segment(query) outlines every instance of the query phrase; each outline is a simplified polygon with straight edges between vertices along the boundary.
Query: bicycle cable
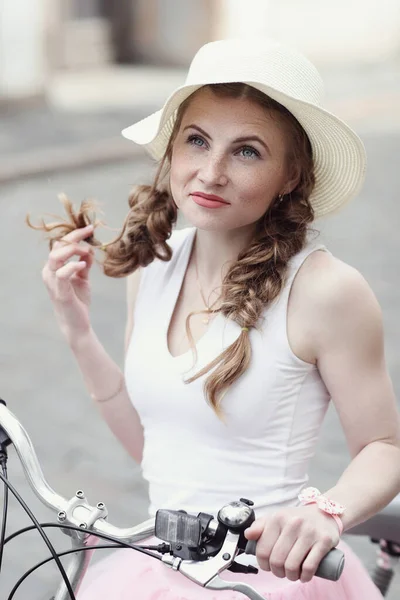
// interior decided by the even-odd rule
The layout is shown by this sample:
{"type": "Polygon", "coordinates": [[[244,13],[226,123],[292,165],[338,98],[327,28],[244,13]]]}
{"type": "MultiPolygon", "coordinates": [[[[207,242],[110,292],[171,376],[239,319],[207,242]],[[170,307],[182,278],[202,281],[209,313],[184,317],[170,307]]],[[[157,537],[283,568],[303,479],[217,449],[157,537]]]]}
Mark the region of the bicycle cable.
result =
{"type": "MultiPolygon", "coordinates": [[[[0,538],[0,572],[1,574],[3,559],[3,554],[5,543],[6,528],[7,524],[8,508],[9,490],[6,484],[4,484],[3,512],[2,524],[0,538]]],[[[0,462],[3,475],[6,480],[8,476],[7,469],[7,459],[3,453],[0,457],[0,462]]]]}
{"type": "MultiPolygon", "coordinates": [[[[40,527],[44,529],[48,528],[67,529],[74,531],[85,532],[91,536],[110,541],[122,547],[135,550],[148,555],[161,561],[161,558],[149,550],[151,549],[161,553],[165,553],[169,551],[169,544],[162,543],[156,546],[143,546],[122,541],[110,535],[93,532],[89,530],[82,530],[82,528],[76,526],[50,522],[40,523],[40,527]]],[[[36,529],[36,526],[28,526],[8,536],[5,540],[5,544],[22,534],[36,529]]]]}
{"type": "Polygon", "coordinates": [[[37,529],[50,551],[54,559],[67,588],[71,600],[76,600],[72,587],[65,570],[59,558],[55,549],[38,521],[23,499],[14,487],[2,473],[0,473],[0,478],[7,487],[9,489],[25,511],[37,529]]]}
{"type": "MultiPolygon", "coordinates": [[[[22,575],[13,588],[8,596],[7,600],[13,600],[15,594],[19,588],[26,579],[31,574],[36,570],[55,559],[51,556],[43,560],[30,569],[22,575]]],[[[56,554],[60,558],[67,555],[85,551],[94,550],[113,548],[116,549],[125,548],[121,543],[113,543],[115,544],[99,545],[87,546],[75,549],[72,549],[65,551],[60,552],[56,554]]],[[[133,549],[136,550],[140,548],[140,547],[129,546],[133,549]]],[[[36,527],[32,526],[30,529],[34,529],[36,527]]],[[[154,555],[154,558],[160,558],[158,557],[154,555]]]]}
{"type": "MultiPolygon", "coordinates": [[[[114,544],[105,545],[87,546],[59,553],[56,554],[59,557],[77,552],[107,548],[127,548],[135,550],[150,556],[158,560],[162,558],[149,550],[151,549],[164,554],[169,549],[169,545],[164,543],[152,546],[142,546],[123,542],[105,534],[95,533],[88,531],[89,535],[110,541],[114,544]]],[[[12,600],[16,592],[28,576],[43,565],[55,559],[51,556],[37,564],[22,575],[13,588],[10,595],[7,600],[12,600]]],[[[43,529],[49,528],[66,529],[82,532],[81,528],[70,525],[55,523],[41,523],[40,526],[43,529]]],[[[4,545],[13,539],[24,533],[37,529],[36,525],[31,525],[17,531],[7,537],[4,542],[4,545]]]]}
{"type": "MultiPolygon", "coordinates": [[[[22,575],[13,588],[6,600],[13,600],[14,597],[19,588],[26,579],[31,574],[42,566],[54,560],[53,555],[43,560],[27,571],[22,575]]],[[[112,548],[121,548],[121,546],[117,544],[109,544],[105,545],[101,545],[82,547],[84,548],[72,549],[57,553],[57,556],[60,558],[64,556],[78,552],[89,550],[105,549],[112,548]]]]}

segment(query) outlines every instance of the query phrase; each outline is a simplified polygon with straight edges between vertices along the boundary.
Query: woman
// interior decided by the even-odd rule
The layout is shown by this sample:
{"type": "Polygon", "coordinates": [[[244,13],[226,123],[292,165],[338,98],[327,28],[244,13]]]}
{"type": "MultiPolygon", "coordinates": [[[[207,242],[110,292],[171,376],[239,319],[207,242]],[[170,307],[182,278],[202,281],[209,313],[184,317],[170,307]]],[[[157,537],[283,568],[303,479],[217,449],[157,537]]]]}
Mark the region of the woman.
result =
{"type": "MultiPolygon", "coordinates": [[[[105,247],[104,271],[109,276],[128,278],[128,313],[125,376],[110,358],[92,330],[89,317],[89,273],[96,244],[89,209],[85,204],[77,215],[67,203],[71,221],[41,226],[52,234],[50,255],[43,273],[61,329],[75,355],[89,391],[110,427],[135,460],[141,462],[150,490],[150,514],[163,507],[215,513],[224,504],[243,495],[254,500],[258,519],[246,532],[247,539],[258,540],[257,560],[261,569],[259,576],[223,575],[246,580],[270,599],[371,600],[381,597],[356,558],[342,542],[347,564],[339,583],[312,578],[322,557],[339,543],[341,533],[376,513],[400,491],[399,423],[392,386],[385,366],[380,308],[364,279],[352,268],[333,257],[309,232],[313,219],[337,210],[358,192],[364,179],[365,155],[361,141],[344,123],[318,106],[322,88],[318,73],[304,57],[275,43],[226,40],[205,45],[193,60],[186,84],[173,93],[161,111],[123,131],[125,136],[143,146],[161,163],[153,185],[139,187],[130,197],[130,209],[120,238],[105,247]],[[338,411],[353,459],[335,486],[321,496],[306,489],[308,466],[330,398],[338,411]],[[179,210],[191,227],[171,233],[179,210]]],[[[121,550],[92,568],[78,598],[154,599],[242,598],[239,594],[212,592],[199,587],[147,557],[121,550]]]]}

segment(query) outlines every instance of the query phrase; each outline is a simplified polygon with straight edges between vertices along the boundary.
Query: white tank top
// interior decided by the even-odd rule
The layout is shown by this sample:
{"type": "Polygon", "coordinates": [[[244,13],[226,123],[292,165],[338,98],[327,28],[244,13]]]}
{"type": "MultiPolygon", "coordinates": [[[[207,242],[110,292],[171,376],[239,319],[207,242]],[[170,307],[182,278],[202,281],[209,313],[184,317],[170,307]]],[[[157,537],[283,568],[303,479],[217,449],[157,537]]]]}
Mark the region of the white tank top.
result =
{"type": "Polygon", "coordinates": [[[296,273],[308,255],[323,246],[310,242],[289,264],[286,283],[278,299],[265,310],[259,328],[250,330],[252,356],[249,368],[229,389],[223,400],[225,423],[220,420],[206,401],[203,392],[204,376],[189,385],[184,382],[185,378],[210,362],[240,335],[240,326],[219,313],[210,324],[206,332],[197,344],[198,358],[194,368],[191,350],[175,358],[168,351],[167,332],[187,267],[195,235],[195,227],[175,231],[170,239],[173,255],[170,262],[156,260],[143,270],[134,316],[134,329],[126,358],[125,373],[128,392],[143,424],[145,444],[142,464],[143,474],[149,485],[151,517],[160,508],[184,509],[191,513],[206,512],[215,514],[224,504],[243,497],[253,500],[258,515],[270,509],[297,504],[298,494],[307,482],[307,469],[313,454],[319,430],[329,403],[329,395],[316,367],[295,356],[288,343],[286,323],[289,292],[296,273]]]}

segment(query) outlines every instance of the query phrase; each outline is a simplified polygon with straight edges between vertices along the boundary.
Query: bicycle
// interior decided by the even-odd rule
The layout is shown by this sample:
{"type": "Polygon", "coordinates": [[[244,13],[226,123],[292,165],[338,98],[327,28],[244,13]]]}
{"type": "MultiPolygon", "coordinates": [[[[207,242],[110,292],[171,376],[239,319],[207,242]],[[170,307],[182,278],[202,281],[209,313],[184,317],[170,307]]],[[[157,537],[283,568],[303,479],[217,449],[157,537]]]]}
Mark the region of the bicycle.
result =
{"type": "MultiPolygon", "coordinates": [[[[36,528],[49,548],[51,556],[30,569],[20,578],[11,591],[8,600],[12,600],[23,582],[35,569],[54,559],[63,578],[55,594],[50,600],[76,600],[76,596],[94,551],[101,548],[126,547],[149,555],[201,586],[215,590],[236,590],[252,600],[264,600],[263,596],[245,582],[226,581],[219,575],[225,570],[246,574],[259,572],[254,566],[236,562],[236,558],[242,554],[256,554],[256,543],[246,541],[244,530],[256,519],[251,500],[245,499],[236,500],[221,508],[216,516],[205,513],[194,515],[181,511],[159,509],[155,517],[131,528],[117,528],[107,521],[108,513],[105,504],[99,501],[95,507],[89,504],[82,490],[78,490],[69,501],[53,491],[45,479],[29,436],[19,421],[7,408],[4,401],[0,399],[0,463],[3,472],[0,477],[5,486],[3,520],[0,538],[0,568],[5,545],[19,535],[36,528]],[[38,498],[49,508],[57,513],[57,522],[39,523],[35,517],[8,479],[7,472],[7,449],[8,445],[13,445],[24,469],[28,481],[38,498]],[[34,524],[5,537],[8,500],[8,490],[12,493],[30,517],[34,524]],[[45,528],[56,527],[71,538],[72,549],[58,554],[45,534],[45,528]],[[161,542],[151,545],[138,545],[137,542],[154,536],[161,542]],[[63,567],[59,557],[73,554],[67,569],[63,567]],[[99,544],[102,538],[113,544],[99,544]]],[[[387,592],[400,554],[400,528],[400,500],[396,499],[381,513],[351,532],[357,535],[367,535],[380,542],[380,555],[372,578],[384,596],[387,592]]],[[[321,562],[315,576],[337,581],[341,575],[344,565],[344,554],[334,547],[321,562]]]]}

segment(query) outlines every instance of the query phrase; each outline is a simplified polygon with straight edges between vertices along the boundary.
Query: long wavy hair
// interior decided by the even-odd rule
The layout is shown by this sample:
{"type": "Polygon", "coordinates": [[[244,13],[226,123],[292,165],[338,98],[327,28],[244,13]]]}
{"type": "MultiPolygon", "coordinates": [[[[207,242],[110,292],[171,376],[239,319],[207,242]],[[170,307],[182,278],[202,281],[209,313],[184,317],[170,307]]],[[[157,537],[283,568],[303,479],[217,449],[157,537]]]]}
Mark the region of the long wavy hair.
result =
{"type": "MultiPolygon", "coordinates": [[[[234,321],[243,329],[237,339],[209,364],[187,380],[187,384],[207,374],[204,385],[205,397],[218,415],[222,416],[221,401],[226,391],[242,375],[249,365],[251,357],[249,330],[256,327],[264,310],[278,297],[285,283],[285,277],[290,259],[302,250],[306,242],[309,225],[314,219],[313,210],[309,200],[315,181],[312,148],[304,129],[287,109],[255,88],[244,83],[214,84],[206,86],[215,94],[221,97],[249,99],[264,108],[268,114],[278,114],[287,137],[287,172],[299,182],[292,191],[282,198],[276,199],[256,225],[255,233],[250,244],[242,250],[222,281],[219,311],[226,317],[234,321]]],[[[168,242],[177,218],[177,208],[169,190],[169,171],[173,146],[185,111],[194,94],[180,106],[166,151],[160,163],[152,185],[140,185],[133,190],[129,197],[129,211],[118,238],[103,246],[94,235],[87,241],[94,246],[101,246],[105,253],[103,265],[104,273],[111,277],[125,277],[140,267],[146,267],[156,258],[168,262],[173,254],[168,242]]],[[[100,224],[95,215],[96,207],[90,203],[82,203],[79,209],[75,209],[67,198],[63,199],[68,218],[45,224],[43,218],[40,225],[33,225],[27,216],[27,222],[31,227],[46,231],[49,235],[50,247],[68,232],[91,223],[100,224]]],[[[189,316],[186,324],[193,349],[194,343],[190,334],[189,316]]]]}

